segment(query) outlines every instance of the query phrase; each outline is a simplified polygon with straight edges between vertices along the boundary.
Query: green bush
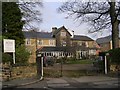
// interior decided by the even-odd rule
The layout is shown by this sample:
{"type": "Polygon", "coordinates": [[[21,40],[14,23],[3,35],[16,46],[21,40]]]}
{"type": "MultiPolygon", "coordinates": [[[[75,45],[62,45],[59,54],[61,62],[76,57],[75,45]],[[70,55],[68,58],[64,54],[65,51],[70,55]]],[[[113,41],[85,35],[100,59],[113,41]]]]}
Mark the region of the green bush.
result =
{"type": "Polygon", "coordinates": [[[113,49],[108,51],[109,55],[109,58],[112,64],[113,63],[118,64],[119,61],[117,60],[120,60],[120,48],[115,48],[117,49],[113,49]]]}
{"type": "MultiPolygon", "coordinates": [[[[26,65],[29,58],[30,53],[26,50],[25,46],[20,46],[16,48],[15,57],[16,65],[20,64],[19,65],[19,66],[22,65],[26,65]]],[[[9,61],[12,65],[13,61],[13,56],[12,55],[14,54],[10,53],[2,53],[2,62],[4,63],[8,63],[9,61]]]]}
{"type": "Polygon", "coordinates": [[[26,64],[28,61],[30,53],[27,51],[24,45],[21,45],[23,46],[18,46],[20,47],[16,48],[16,63],[19,64],[26,64]]]}
{"type": "Polygon", "coordinates": [[[2,63],[6,63],[14,61],[13,60],[12,55],[11,55],[7,53],[2,53],[2,63]]]}
{"type": "Polygon", "coordinates": [[[61,61],[61,59],[56,59],[56,63],[60,63],[61,61]]]}

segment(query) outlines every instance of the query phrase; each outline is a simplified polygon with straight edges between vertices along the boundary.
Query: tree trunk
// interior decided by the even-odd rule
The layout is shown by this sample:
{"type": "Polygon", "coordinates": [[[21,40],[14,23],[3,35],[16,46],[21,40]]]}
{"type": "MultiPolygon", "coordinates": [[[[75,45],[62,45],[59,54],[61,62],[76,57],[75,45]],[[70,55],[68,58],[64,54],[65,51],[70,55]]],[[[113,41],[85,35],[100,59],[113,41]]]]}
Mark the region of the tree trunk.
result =
{"type": "Polygon", "coordinates": [[[118,24],[119,26],[118,21],[115,21],[112,26],[112,48],[114,49],[119,47],[119,30],[118,26],[118,24]]]}
{"type": "Polygon", "coordinates": [[[119,24],[117,18],[117,16],[115,10],[115,2],[109,2],[110,8],[110,14],[112,27],[112,48],[114,49],[119,47],[119,24]]]}

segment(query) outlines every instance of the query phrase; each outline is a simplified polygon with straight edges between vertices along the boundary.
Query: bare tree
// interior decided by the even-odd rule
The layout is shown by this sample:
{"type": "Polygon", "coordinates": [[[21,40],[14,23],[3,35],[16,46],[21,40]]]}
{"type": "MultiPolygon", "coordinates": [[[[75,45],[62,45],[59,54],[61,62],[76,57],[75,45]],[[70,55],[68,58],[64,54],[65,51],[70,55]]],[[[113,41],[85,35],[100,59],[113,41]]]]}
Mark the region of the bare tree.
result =
{"type": "Polygon", "coordinates": [[[22,13],[23,13],[23,19],[25,22],[24,28],[27,29],[31,29],[31,30],[37,27],[34,26],[36,25],[31,24],[31,22],[34,22],[41,23],[42,21],[40,8],[44,7],[43,6],[43,3],[41,2],[25,2],[24,0],[20,0],[18,1],[19,7],[20,8],[22,13]]]}
{"type": "Polygon", "coordinates": [[[102,30],[105,29],[111,29],[112,33],[112,43],[113,48],[118,48],[119,46],[119,31],[120,15],[120,2],[115,2],[112,0],[101,2],[82,2],[79,0],[70,0],[64,3],[63,4],[63,5],[58,8],[58,12],[63,13],[67,13],[67,18],[70,17],[74,17],[74,19],[78,21],[79,19],[80,21],[78,22],[84,22],[89,23],[92,27],[92,29],[89,29],[88,32],[91,33],[97,32],[102,30]]]}

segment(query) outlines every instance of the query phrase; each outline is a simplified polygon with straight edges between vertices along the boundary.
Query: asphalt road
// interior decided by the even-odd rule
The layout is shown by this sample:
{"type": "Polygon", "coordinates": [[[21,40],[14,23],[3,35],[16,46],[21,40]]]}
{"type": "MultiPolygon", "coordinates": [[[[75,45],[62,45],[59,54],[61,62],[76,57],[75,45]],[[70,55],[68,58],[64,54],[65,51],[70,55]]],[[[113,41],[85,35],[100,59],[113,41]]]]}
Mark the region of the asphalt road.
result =
{"type": "MultiPolygon", "coordinates": [[[[62,66],[64,71],[65,70],[90,70],[94,69],[93,65],[91,64],[64,64],[62,66]]],[[[54,66],[52,66],[44,67],[44,69],[53,69],[60,70],[61,66],[61,64],[59,62],[58,64],[54,64],[54,66]]]]}
{"type": "MultiPolygon", "coordinates": [[[[116,76],[115,78],[106,76],[102,75],[104,76],[84,76],[77,78],[70,78],[66,77],[56,78],[43,78],[45,79],[36,83],[31,84],[22,86],[18,86],[12,87],[11,88],[16,90],[16,88],[22,88],[27,89],[32,88],[32,90],[37,88],[41,90],[41,89],[48,90],[52,90],[62,88],[71,88],[77,90],[80,88],[110,88],[108,89],[113,88],[118,89],[120,82],[118,82],[120,79],[118,81],[118,79],[116,76]]],[[[93,69],[93,68],[92,64],[72,64],[70,65],[63,65],[63,70],[88,70],[93,69]]],[[[34,79],[22,80],[24,81],[17,79],[19,80],[14,80],[9,82],[5,82],[4,85],[11,84],[9,83],[13,84],[17,84],[21,83],[30,82],[34,81],[34,79]]],[[[58,69],[59,71],[60,67],[60,64],[55,64],[57,65],[46,67],[43,68],[45,69],[58,69]]]]}
{"type": "Polygon", "coordinates": [[[77,90],[75,89],[84,88],[118,88],[119,85],[118,80],[117,78],[101,77],[95,76],[97,77],[92,77],[90,78],[92,79],[87,79],[91,77],[89,77],[73,78],[61,77],[63,78],[47,78],[42,81],[41,81],[37,83],[32,84],[24,86],[16,87],[17,88],[40,88],[49,90],[53,90],[57,88],[71,88],[77,90]],[[93,79],[95,80],[90,80],[93,79]]]}

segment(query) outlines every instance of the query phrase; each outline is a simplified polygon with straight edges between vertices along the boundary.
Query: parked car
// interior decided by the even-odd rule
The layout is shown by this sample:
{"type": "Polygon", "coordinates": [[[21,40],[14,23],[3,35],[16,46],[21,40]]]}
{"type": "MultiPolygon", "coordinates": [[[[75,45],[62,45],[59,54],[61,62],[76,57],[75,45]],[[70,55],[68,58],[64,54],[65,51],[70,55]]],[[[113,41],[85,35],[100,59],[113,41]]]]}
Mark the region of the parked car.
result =
{"type": "Polygon", "coordinates": [[[44,56],[43,66],[45,67],[48,66],[53,66],[54,64],[54,57],[46,56],[44,56]]]}

